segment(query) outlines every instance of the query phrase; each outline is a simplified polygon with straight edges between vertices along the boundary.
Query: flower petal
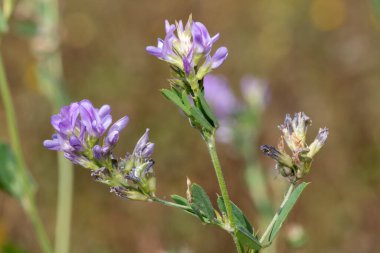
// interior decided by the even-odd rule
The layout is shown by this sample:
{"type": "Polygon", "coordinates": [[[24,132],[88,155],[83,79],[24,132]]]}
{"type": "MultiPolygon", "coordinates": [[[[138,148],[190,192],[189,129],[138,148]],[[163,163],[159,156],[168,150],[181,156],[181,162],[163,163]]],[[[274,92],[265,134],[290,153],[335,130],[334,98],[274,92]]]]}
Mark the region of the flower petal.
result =
{"type": "Polygon", "coordinates": [[[228,55],[228,51],[226,47],[220,47],[215,53],[212,57],[211,62],[211,68],[213,69],[217,68],[224,62],[228,55]]]}

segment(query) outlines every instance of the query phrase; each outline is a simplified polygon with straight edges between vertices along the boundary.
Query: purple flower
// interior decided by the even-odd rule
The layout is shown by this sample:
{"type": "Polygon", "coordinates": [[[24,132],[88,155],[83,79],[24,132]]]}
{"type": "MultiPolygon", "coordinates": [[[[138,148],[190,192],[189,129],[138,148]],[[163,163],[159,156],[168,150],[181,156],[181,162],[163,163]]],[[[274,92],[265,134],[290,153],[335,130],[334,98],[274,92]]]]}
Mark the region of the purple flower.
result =
{"type": "Polygon", "coordinates": [[[204,77],[204,85],[205,97],[208,103],[210,104],[216,115],[220,120],[223,120],[231,117],[235,113],[240,109],[240,105],[235,96],[230,88],[228,83],[226,79],[222,76],[218,76],[209,74],[204,77]]]}
{"type": "Polygon", "coordinates": [[[211,38],[206,27],[200,22],[193,22],[192,30],[192,34],[194,39],[194,43],[196,46],[196,53],[201,54],[206,54],[206,55],[210,53],[212,46],[219,38],[219,33],[217,34],[211,38]]]}
{"type": "Polygon", "coordinates": [[[251,75],[245,75],[241,80],[240,84],[243,97],[248,104],[249,105],[253,108],[257,110],[263,110],[267,104],[270,96],[267,82],[263,79],[257,78],[251,75]]]}
{"type": "Polygon", "coordinates": [[[138,157],[141,158],[147,159],[148,158],[152,155],[154,148],[154,143],[149,142],[149,129],[146,129],[146,131],[142,137],[139,140],[136,145],[134,150],[133,155],[138,157]]]}
{"type": "Polygon", "coordinates": [[[220,125],[216,133],[217,140],[221,142],[228,143],[232,142],[233,132],[233,121],[234,115],[242,108],[229,86],[228,82],[225,77],[209,74],[204,77],[204,85],[205,97],[207,101],[220,121],[220,125]]]}
{"type": "Polygon", "coordinates": [[[169,23],[166,19],[165,26],[166,35],[164,40],[158,38],[158,42],[157,46],[149,46],[146,48],[147,52],[156,57],[169,63],[180,70],[188,76],[191,75],[197,76],[198,79],[202,79],[205,75],[222,64],[228,55],[227,49],[224,47],[219,48],[213,56],[210,55],[213,44],[219,39],[219,33],[212,37],[211,37],[206,27],[202,23],[193,21],[191,16],[185,26],[181,20],[174,25],[169,23]]]}
{"type": "Polygon", "coordinates": [[[215,53],[213,56],[207,55],[205,63],[199,69],[197,77],[201,79],[204,76],[212,70],[217,68],[224,62],[228,55],[228,51],[226,47],[220,47],[215,53]]]}
{"type": "Polygon", "coordinates": [[[111,109],[109,105],[104,105],[99,109],[93,107],[92,103],[88,100],[83,100],[79,102],[80,106],[80,113],[82,125],[85,126],[87,133],[91,136],[100,138],[99,137],[103,136],[105,132],[112,122],[111,109]]]}
{"type": "Polygon", "coordinates": [[[100,159],[110,152],[117,142],[119,137],[120,131],[125,127],[128,122],[128,116],[122,118],[110,127],[112,123],[111,109],[109,105],[104,105],[100,108],[95,108],[89,100],[81,100],[83,101],[73,103],[68,106],[63,106],[59,114],[51,116],[51,123],[56,131],[51,140],[45,140],[43,145],[50,150],[63,151],[66,157],[73,162],[81,165],[85,167],[92,167],[91,158],[100,159]],[[103,147],[98,144],[103,137],[103,147]],[[107,128],[109,130],[106,136],[107,128]]]}
{"type": "Polygon", "coordinates": [[[164,40],[163,40],[159,38],[158,41],[157,47],[151,46],[146,47],[147,52],[154,56],[155,56],[160,59],[168,62],[175,65],[177,63],[176,60],[176,56],[172,49],[173,40],[175,39],[174,31],[176,30],[176,26],[174,25],[170,25],[168,21],[166,19],[165,23],[165,27],[166,35],[164,40]]]}

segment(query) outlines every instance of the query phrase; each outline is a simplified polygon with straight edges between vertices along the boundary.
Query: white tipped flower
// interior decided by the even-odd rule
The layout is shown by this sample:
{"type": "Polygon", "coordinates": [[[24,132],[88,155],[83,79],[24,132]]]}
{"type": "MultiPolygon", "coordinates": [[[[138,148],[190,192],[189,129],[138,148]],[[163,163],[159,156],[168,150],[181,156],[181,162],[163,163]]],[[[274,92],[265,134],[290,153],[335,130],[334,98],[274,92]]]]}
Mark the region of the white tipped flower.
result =
{"type": "Polygon", "coordinates": [[[309,151],[307,154],[308,157],[312,158],[324,145],[327,139],[329,132],[328,128],[324,127],[326,128],[320,128],[318,134],[315,139],[310,145],[309,147],[309,151]]]}

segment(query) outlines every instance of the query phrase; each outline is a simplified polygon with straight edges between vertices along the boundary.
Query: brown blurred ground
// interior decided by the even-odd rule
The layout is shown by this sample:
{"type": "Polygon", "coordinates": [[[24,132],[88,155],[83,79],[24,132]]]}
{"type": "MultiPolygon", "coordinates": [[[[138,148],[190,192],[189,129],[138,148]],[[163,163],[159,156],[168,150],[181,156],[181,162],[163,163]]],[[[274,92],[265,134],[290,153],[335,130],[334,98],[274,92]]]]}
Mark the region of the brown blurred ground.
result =
{"type": "MultiPolygon", "coordinates": [[[[115,119],[127,113],[131,120],[120,141],[118,153],[131,148],[147,126],[152,130],[152,139],[156,144],[155,158],[159,195],[168,196],[172,193],[184,194],[186,176],[204,186],[211,195],[218,190],[211,165],[208,161],[207,151],[198,135],[172,105],[162,98],[158,90],[166,86],[169,73],[167,66],[145,52],[145,46],[155,44],[158,36],[163,36],[163,20],[186,19],[191,12],[194,18],[206,24],[211,34],[222,33],[218,45],[228,46],[229,58],[217,72],[227,74],[237,92],[240,77],[248,72],[268,79],[272,93],[272,99],[263,120],[263,130],[260,143],[275,143],[280,135],[276,127],[283,119],[284,113],[304,110],[314,121],[309,136],[314,136],[320,126],[328,126],[331,133],[326,146],[318,156],[308,180],[312,182],[297,205],[289,220],[303,224],[309,236],[309,242],[301,251],[290,250],[283,241],[283,232],[279,237],[281,252],[377,252],[380,248],[380,198],[380,70],[379,38],[380,24],[369,1],[343,0],[282,1],[270,0],[149,1],[61,0],[63,44],[62,48],[67,88],[72,100],[91,99],[97,106],[107,103],[111,105],[115,119]]],[[[233,245],[228,235],[213,227],[203,226],[195,219],[177,211],[153,204],[124,201],[109,193],[105,186],[93,182],[86,171],[77,168],[75,174],[75,196],[73,216],[72,252],[106,253],[111,252],[203,252],[233,252],[233,245]]],[[[48,121],[51,113],[48,102],[38,93],[32,73],[35,62],[29,50],[28,40],[13,33],[6,37],[2,49],[16,106],[27,162],[40,187],[38,195],[41,212],[50,232],[54,231],[57,176],[54,153],[43,149],[41,142],[53,133],[48,121]]],[[[17,244],[34,253],[38,250],[30,224],[15,201],[1,193],[0,198],[0,229],[17,244]]],[[[255,213],[244,185],[242,161],[228,146],[220,146],[219,150],[232,196],[254,221],[255,213]]],[[[260,156],[267,168],[271,180],[283,180],[273,176],[271,161],[260,156]]],[[[0,125],[0,138],[7,139],[5,123],[0,125]]],[[[0,107],[0,123],[5,121],[4,112],[0,107]]]]}

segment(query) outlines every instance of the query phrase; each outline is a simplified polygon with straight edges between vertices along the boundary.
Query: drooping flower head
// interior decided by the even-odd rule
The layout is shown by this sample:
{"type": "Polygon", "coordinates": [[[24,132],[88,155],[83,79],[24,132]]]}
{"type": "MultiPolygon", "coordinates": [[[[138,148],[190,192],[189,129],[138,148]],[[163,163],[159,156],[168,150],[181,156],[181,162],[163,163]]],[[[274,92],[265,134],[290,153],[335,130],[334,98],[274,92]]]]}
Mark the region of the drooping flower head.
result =
{"type": "Polygon", "coordinates": [[[311,125],[311,119],[303,112],[296,113],[292,119],[288,113],[286,116],[283,124],[278,127],[283,132],[277,149],[269,145],[263,145],[259,148],[267,155],[277,161],[276,167],[283,176],[288,178],[292,182],[294,182],[301,178],[310,171],[312,161],[315,155],[322,147],[326,141],[329,133],[327,128],[320,128],[317,136],[313,142],[309,145],[306,142],[306,135],[308,127],[311,125]],[[288,155],[285,150],[285,142],[292,154],[288,155]]]}
{"type": "Polygon", "coordinates": [[[92,171],[92,176],[98,181],[109,185],[112,192],[121,197],[136,200],[146,200],[153,196],[154,196],[156,188],[156,181],[153,169],[154,162],[151,156],[155,145],[149,141],[149,130],[148,128],[144,134],[137,143],[132,154],[127,154],[125,158],[120,159],[111,167],[104,167],[98,170],[92,171]]]}
{"type": "Polygon", "coordinates": [[[120,131],[125,128],[128,122],[128,116],[123,117],[112,125],[111,109],[109,105],[104,105],[99,108],[95,108],[89,100],[83,100],[63,107],[59,114],[51,116],[51,123],[56,132],[53,136],[51,140],[45,140],[43,144],[47,148],[51,150],[60,151],[64,152],[65,157],[74,163],[91,170],[91,175],[95,180],[108,185],[116,195],[130,199],[139,200],[146,200],[154,196],[155,190],[155,179],[153,171],[153,167],[154,161],[149,157],[153,154],[154,144],[149,141],[149,128],[137,143],[133,153],[121,158],[115,158],[112,152],[119,139],[120,131]]]}
{"type": "Polygon", "coordinates": [[[158,39],[158,43],[157,46],[149,46],[146,48],[147,52],[156,57],[169,63],[175,70],[180,72],[187,76],[191,76],[199,80],[203,79],[203,77],[213,69],[218,68],[223,63],[229,53],[225,47],[218,48],[215,53],[211,55],[212,46],[219,39],[219,33],[211,37],[206,27],[200,22],[193,21],[191,15],[185,26],[181,20],[175,24],[170,24],[166,19],[165,24],[165,30],[166,34],[164,39],[158,39]]]}
{"type": "Polygon", "coordinates": [[[110,127],[112,123],[111,109],[109,105],[104,105],[99,108],[95,108],[89,100],[81,100],[83,101],[73,103],[67,106],[62,107],[60,113],[51,117],[51,123],[56,131],[51,140],[45,140],[43,145],[50,150],[63,151],[66,158],[87,168],[93,168],[97,166],[92,160],[93,158],[100,159],[106,156],[114,147],[118,141],[120,132],[128,123],[127,115],[119,120],[110,127]],[[109,128],[108,134],[106,133],[109,128]]]}

